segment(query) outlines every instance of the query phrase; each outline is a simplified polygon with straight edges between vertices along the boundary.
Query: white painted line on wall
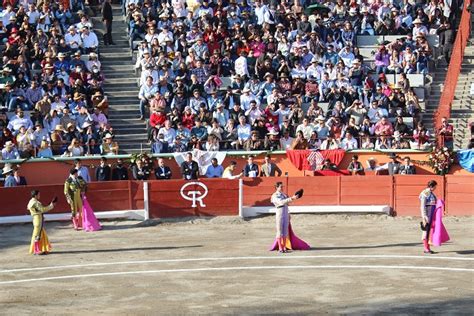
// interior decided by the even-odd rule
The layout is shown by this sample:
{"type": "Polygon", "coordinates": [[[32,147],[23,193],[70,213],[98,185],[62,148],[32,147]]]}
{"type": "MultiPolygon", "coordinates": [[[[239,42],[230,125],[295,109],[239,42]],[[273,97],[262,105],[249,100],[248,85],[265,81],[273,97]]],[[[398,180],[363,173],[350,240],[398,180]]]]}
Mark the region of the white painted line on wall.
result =
{"type": "Polygon", "coordinates": [[[234,257],[220,257],[198,258],[167,259],[147,260],[131,261],[96,263],[90,263],[70,265],[53,266],[26,268],[21,268],[5,270],[0,270],[0,273],[29,272],[35,271],[67,269],[103,266],[126,265],[140,264],[159,263],[163,263],[213,261],[227,261],[250,260],[282,260],[305,259],[416,259],[431,260],[466,261],[474,261],[474,258],[455,257],[427,256],[394,255],[294,255],[296,256],[291,255],[284,256],[276,256],[234,257]]]}
{"type": "Polygon", "coordinates": [[[294,269],[298,270],[307,269],[355,269],[378,270],[414,270],[437,271],[468,272],[474,272],[474,269],[462,268],[433,267],[427,266],[406,266],[384,265],[319,265],[299,266],[264,266],[228,267],[206,268],[176,269],[156,270],[134,271],[98,273],[92,274],[69,275],[49,277],[25,279],[8,281],[0,281],[0,285],[4,285],[21,283],[46,281],[70,279],[109,276],[131,275],[146,274],[177,273],[196,272],[210,272],[233,271],[256,270],[287,270],[294,269]]]}

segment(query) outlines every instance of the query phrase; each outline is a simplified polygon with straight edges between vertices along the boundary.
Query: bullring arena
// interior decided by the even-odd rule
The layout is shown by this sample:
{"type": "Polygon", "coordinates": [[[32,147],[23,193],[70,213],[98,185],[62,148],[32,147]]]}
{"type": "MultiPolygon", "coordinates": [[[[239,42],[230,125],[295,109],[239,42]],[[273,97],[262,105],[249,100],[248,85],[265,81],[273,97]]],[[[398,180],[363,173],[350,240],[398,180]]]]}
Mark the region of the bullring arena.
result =
{"type": "Polygon", "coordinates": [[[430,256],[422,255],[418,218],[381,215],[293,215],[294,230],[312,246],[310,251],[295,251],[285,255],[267,251],[274,237],[274,217],[262,217],[245,221],[238,217],[184,218],[179,220],[121,221],[103,221],[103,231],[89,233],[72,231],[69,223],[48,223],[47,227],[54,250],[49,256],[34,257],[26,254],[31,229],[30,225],[1,226],[0,234],[0,295],[1,315],[33,314],[38,315],[66,314],[149,315],[154,314],[177,315],[211,314],[268,315],[275,314],[298,315],[333,314],[411,314],[470,315],[474,306],[473,272],[474,268],[473,220],[469,217],[449,217],[444,221],[453,241],[435,250],[440,252],[430,256]]]}

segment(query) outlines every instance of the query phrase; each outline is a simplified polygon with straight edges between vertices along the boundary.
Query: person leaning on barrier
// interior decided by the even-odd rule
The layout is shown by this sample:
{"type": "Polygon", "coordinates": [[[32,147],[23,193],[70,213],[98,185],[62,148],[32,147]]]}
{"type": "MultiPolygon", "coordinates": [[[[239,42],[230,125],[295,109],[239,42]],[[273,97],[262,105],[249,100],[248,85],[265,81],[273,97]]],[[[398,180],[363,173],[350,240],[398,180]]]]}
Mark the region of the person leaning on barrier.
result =
{"type": "Polygon", "coordinates": [[[139,158],[136,162],[136,163],[132,168],[132,175],[135,181],[136,180],[148,180],[150,176],[150,171],[147,166],[145,166],[144,162],[140,159],[139,158]]]}
{"type": "Polygon", "coordinates": [[[233,174],[236,167],[237,163],[236,161],[231,161],[229,166],[225,168],[225,169],[222,175],[222,178],[231,179],[238,179],[242,177],[243,173],[242,171],[240,174],[236,175],[233,174]]]}
{"type": "Polygon", "coordinates": [[[110,181],[111,179],[111,168],[108,164],[107,166],[107,158],[103,157],[101,157],[100,161],[100,165],[97,167],[96,172],[96,181],[110,181]]]}
{"type": "Polygon", "coordinates": [[[351,162],[347,168],[349,172],[353,175],[363,174],[363,171],[364,169],[362,165],[358,160],[358,155],[353,155],[351,159],[351,162]]]}

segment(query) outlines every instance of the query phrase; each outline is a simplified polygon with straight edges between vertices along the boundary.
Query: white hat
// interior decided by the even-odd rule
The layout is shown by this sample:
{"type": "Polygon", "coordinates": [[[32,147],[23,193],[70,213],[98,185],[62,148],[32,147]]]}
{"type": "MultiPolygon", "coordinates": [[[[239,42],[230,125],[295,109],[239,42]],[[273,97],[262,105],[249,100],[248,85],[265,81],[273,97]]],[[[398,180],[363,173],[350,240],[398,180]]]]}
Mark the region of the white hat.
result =
{"type": "Polygon", "coordinates": [[[112,139],[113,138],[111,134],[107,133],[104,137],[104,139],[112,139]]]}
{"type": "Polygon", "coordinates": [[[414,24],[422,24],[422,21],[418,18],[414,20],[413,23],[414,24]]]}
{"type": "Polygon", "coordinates": [[[92,123],[88,121],[87,121],[83,123],[82,128],[84,129],[89,127],[92,126],[92,123]]]}
{"type": "Polygon", "coordinates": [[[356,8],[352,8],[349,10],[349,14],[356,14],[357,13],[357,9],[356,8]]]}
{"type": "Polygon", "coordinates": [[[276,130],[272,128],[273,129],[269,129],[271,130],[266,134],[269,135],[279,135],[279,134],[276,130]]]}
{"type": "Polygon", "coordinates": [[[60,58],[60,57],[65,58],[66,56],[66,54],[62,52],[61,52],[59,53],[58,53],[57,57],[60,58]]]}
{"type": "Polygon", "coordinates": [[[8,142],[5,142],[4,146],[6,147],[4,148],[12,147],[15,145],[11,142],[13,141],[7,141],[8,142]]]}
{"type": "Polygon", "coordinates": [[[13,169],[11,164],[6,164],[3,169],[2,175],[5,175],[9,173],[14,171],[14,169],[13,169]]]}
{"type": "Polygon", "coordinates": [[[368,11],[367,6],[366,8],[365,6],[361,8],[361,13],[367,13],[368,11]]]}
{"type": "Polygon", "coordinates": [[[319,121],[325,121],[325,120],[324,116],[320,115],[317,117],[318,122],[319,121]]]}

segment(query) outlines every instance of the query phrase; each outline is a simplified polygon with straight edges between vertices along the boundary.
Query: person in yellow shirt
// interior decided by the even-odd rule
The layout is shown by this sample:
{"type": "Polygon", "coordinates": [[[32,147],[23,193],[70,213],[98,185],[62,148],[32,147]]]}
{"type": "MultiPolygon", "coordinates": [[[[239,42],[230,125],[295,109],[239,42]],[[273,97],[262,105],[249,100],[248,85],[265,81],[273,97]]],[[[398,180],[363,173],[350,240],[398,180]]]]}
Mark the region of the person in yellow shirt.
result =
{"type": "Polygon", "coordinates": [[[33,220],[33,228],[34,226],[29,252],[30,254],[41,255],[49,253],[51,250],[51,246],[49,242],[48,237],[44,228],[44,218],[43,213],[48,212],[53,209],[56,202],[57,202],[57,198],[54,198],[51,203],[47,206],[43,206],[41,202],[39,201],[40,197],[40,192],[37,190],[33,190],[31,193],[31,198],[27,206],[33,220]]]}

